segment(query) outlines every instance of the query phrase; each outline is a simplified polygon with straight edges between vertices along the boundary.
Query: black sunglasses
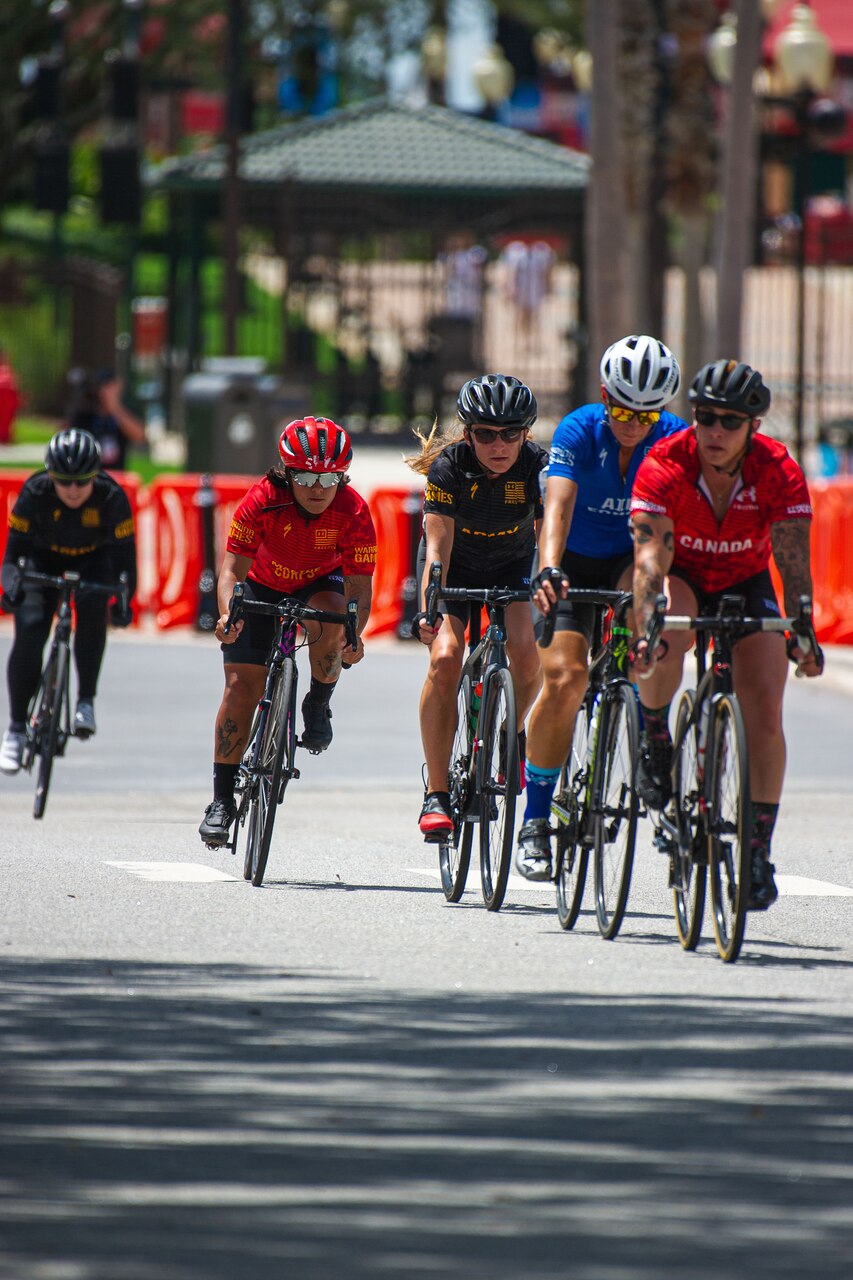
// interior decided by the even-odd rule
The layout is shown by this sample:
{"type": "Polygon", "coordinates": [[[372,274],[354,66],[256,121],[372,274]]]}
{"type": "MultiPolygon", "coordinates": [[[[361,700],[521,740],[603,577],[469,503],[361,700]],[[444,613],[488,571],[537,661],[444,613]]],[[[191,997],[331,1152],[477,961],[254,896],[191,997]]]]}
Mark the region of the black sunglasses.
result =
{"type": "Polygon", "coordinates": [[[695,421],[701,426],[709,428],[718,423],[725,431],[734,432],[753,420],[752,418],[739,416],[731,413],[727,414],[708,408],[697,408],[694,412],[695,421]]]}
{"type": "Polygon", "coordinates": [[[492,444],[499,438],[511,443],[516,441],[523,435],[526,428],[516,428],[494,429],[483,427],[472,427],[468,430],[477,442],[483,444],[492,444]]]}

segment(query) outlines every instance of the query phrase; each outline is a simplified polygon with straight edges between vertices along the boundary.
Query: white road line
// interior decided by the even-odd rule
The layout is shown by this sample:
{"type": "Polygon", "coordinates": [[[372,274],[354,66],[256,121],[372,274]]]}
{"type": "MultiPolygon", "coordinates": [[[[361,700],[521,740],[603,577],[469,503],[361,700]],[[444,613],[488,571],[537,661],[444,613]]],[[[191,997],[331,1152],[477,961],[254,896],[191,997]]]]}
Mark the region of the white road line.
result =
{"type": "MultiPolygon", "coordinates": [[[[553,896],[555,892],[554,882],[532,882],[511,871],[508,881],[508,889],[536,892],[547,892],[553,896]]],[[[421,876],[440,881],[440,871],[436,868],[406,868],[410,874],[421,876]]],[[[479,893],[479,866],[474,866],[472,861],[467,883],[467,891],[475,890],[479,893]]]]}
{"type": "MultiPolygon", "coordinates": [[[[775,880],[781,897],[853,897],[853,888],[838,885],[828,882],[795,875],[776,875],[775,880]]],[[[553,895],[555,891],[553,882],[531,882],[512,872],[508,881],[508,889],[515,891],[546,892],[553,895]]],[[[436,868],[407,868],[410,874],[426,877],[435,880],[440,880],[440,871],[436,868]]],[[[472,864],[467,885],[467,891],[477,890],[479,886],[479,872],[472,864]]]]}
{"type": "Polygon", "coordinates": [[[239,878],[206,865],[188,862],[113,861],[107,860],[106,865],[112,866],[148,881],[197,883],[235,881],[239,878]]]}
{"type": "Polygon", "coordinates": [[[775,879],[781,896],[844,897],[853,897],[853,888],[842,886],[820,880],[794,875],[777,875],[775,879]]]}

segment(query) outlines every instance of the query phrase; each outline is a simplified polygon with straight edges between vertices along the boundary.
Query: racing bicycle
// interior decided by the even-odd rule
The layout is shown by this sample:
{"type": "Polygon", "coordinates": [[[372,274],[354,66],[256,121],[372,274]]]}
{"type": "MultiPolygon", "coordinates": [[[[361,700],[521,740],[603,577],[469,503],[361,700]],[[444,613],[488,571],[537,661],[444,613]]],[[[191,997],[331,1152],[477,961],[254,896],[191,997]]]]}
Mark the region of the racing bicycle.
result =
{"type": "Polygon", "coordinates": [[[29,773],[38,759],[33,815],[37,819],[42,818],[46,808],[54,761],[59,756],[63,756],[68,740],[76,735],[71,721],[70,698],[70,674],[75,598],[82,592],[116,598],[119,613],[127,618],[129,611],[128,576],[122,572],[117,583],[106,584],[83,580],[78,572],[68,571],[56,576],[41,573],[29,568],[25,556],[18,561],[18,590],[30,585],[57,591],[56,622],[38,686],[28,709],[22,767],[29,773]]]}
{"type": "MultiPolygon", "coordinates": [[[[625,622],[633,601],[632,592],[569,588],[567,599],[596,607],[588,685],[576,718],[570,751],[562,768],[550,811],[555,822],[556,848],[554,871],[558,917],[564,930],[572,929],[578,917],[585,888],[589,857],[593,853],[596,920],[603,939],[615,939],[624,918],[632,875],[639,807],[636,789],[636,764],[638,756],[639,720],[636,691],[626,676],[632,632],[625,622]]],[[[545,648],[551,643],[557,612],[552,608],[547,615],[540,644],[545,648]]]]}
{"type": "Polygon", "coordinates": [[[726,962],[736,962],[743,942],[751,880],[751,811],[747,745],[743,716],[732,678],[732,648],[738,638],[752,632],[787,632],[803,653],[815,652],[821,666],[823,657],[814,632],[810,599],[802,596],[797,618],[751,618],[744,616],[745,598],[731,593],[721,598],[716,616],[666,616],[666,596],[659,596],[647,630],[649,650],[659,647],[663,629],[696,631],[696,688],[683,691],[678,707],[673,738],[672,801],[657,821],[653,843],[670,858],[669,880],[679,941],[685,950],[695,950],[701,935],[707,883],[709,877],[714,935],[719,956],[726,962]]]}
{"type": "Polygon", "coordinates": [[[296,765],[297,729],[297,667],[296,660],[298,628],[312,622],[344,625],[347,642],[354,651],[357,647],[358,602],[350,601],[346,613],[319,610],[295,598],[285,597],[273,604],[245,598],[245,584],[239,583],[234,587],[225,632],[247,612],[275,617],[279,625],[270,649],[264,690],[255,714],[247,746],[240,764],[236,781],[237,811],[230,844],[232,854],[236,855],[241,831],[246,827],[243,874],[256,888],[262,885],[269,855],[277,807],[282,801],[289,781],[300,776],[296,765]]]}
{"type": "Polygon", "coordinates": [[[473,842],[474,826],[478,824],[482,897],[488,911],[499,911],[503,903],[511,864],[517,798],[522,787],[516,700],[506,652],[505,608],[511,603],[529,600],[529,591],[506,588],[452,588],[441,585],[441,563],[432,563],[425,598],[427,624],[434,627],[439,599],[467,602],[471,607],[467,656],[457,690],[457,721],[449,768],[449,788],[453,833],[438,846],[442,887],[447,901],[458,902],[465,890],[473,842]],[[483,606],[488,610],[488,625],[481,635],[483,606]]]}

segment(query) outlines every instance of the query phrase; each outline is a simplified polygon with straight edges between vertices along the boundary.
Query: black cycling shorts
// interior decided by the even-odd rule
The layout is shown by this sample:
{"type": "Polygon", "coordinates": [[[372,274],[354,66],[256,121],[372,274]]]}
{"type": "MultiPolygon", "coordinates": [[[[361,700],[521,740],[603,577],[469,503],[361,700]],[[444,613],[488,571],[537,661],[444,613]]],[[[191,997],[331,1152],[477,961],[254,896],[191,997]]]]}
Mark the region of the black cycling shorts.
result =
{"type": "MultiPolygon", "coordinates": [[[[609,557],[589,557],[567,550],[563,554],[560,566],[567,576],[571,587],[587,590],[614,590],[626,567],[633,564],[633,550],[609,557]]],[[[570,600],[559,600],[557,607],[556,632],[573,632],[585,635],[588,645],[592,643],[596,612],[595,605],[574,603],[570,600]]],[[[534,604],[532,608],[535,634],[540,639],[544,629],[544,616],[534,604]]],[[[533,577],[539,572],[537,551],[533,567],[533,577]]]]}
{"type": "MultiPolygon", "coordinates": [[[[697,616],[713,616],[717,614],[720,600],[725,595],[734,595],[743,597],[745,601],[744,616],[759,618],[781,617],[781,613],[768,567],[747,579],[714,592],[706,592],[695,585],[684,570],[673,567],[669,576],[678,578],[689,586],[697,599],[697,616]]],[[[746,631],[738,639],[751,632],[746,631]]]]}
{"type": "MultiPolygon", "coordinates": [[[[530,590],[531,569],[529,556],[512,562],[499,569],[478,573],[467,569],[461,570],[455,567],[452,554],[447,571],[445,586],[458,588],[483,589],[502,587],[521,591],[530,590]]],[[[447,601],[441,600],[439,610],[442,614],[454,616],[467,625],[471,611],[471,604],[464,601],[447,601]]],[[[422,584],[426,563],[426,544],[423,538],[418,548],[417,565],[418,584],[422,584]]]]}
{"type": "MultiPolygon", "coordinates": [[[[277,620],[272,616],[246,612],[243,616],[243,628],[234,644],[220,644],[225,664],[249,664],[263,666],[267,663],[278,625],[277,620]]],[[[247,578],[245,598],[275,604],[286,595],[306,603],[319,592],[332,592],[341,596],[340,612],[345,612],[342,571],[338,570],[315,579],[307,586],[286,593],[247,578]]]]}

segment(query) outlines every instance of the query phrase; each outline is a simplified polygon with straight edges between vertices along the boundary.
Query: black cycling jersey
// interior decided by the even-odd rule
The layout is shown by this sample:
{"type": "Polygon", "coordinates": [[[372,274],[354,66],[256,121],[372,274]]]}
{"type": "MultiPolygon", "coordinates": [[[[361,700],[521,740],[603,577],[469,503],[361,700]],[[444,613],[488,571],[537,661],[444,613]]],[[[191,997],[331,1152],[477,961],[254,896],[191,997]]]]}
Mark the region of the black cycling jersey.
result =
{"type": "Polygon", "coordinates": [[[75,568],[96,552],[108,550],[117,577],[123,571],[128,573],[131,596],[136,586],[136,552],[134,522],[128,496],[111,476],[102,472],[94,477],[92,496],[78,509],[69,508],[58,497],[52,481],[46,472],[40,471],[28,478],[19,493],[9,517],[9,533],[4,555],[4,587],[8,575],[7,566],[14,565],[20,556],[35,557],[41,563],[55,565],[50,571],[75,568]]]}
{"type": "Polygon", "coordinates": [[[540,488],[540,473],[548,462],[548,452],[528,439],[522,446],[518,460],[509,471],[491,480],[486,476],[472,448],[463,440],[445,448],[430,466],[425,494],[424,513],[453,517],[455,527],[451,562],[456,570],[469,570],[490,575],[526,557],[532,558],[535,544],[534,522],[543,515],[543,506],[540,488]]]}

